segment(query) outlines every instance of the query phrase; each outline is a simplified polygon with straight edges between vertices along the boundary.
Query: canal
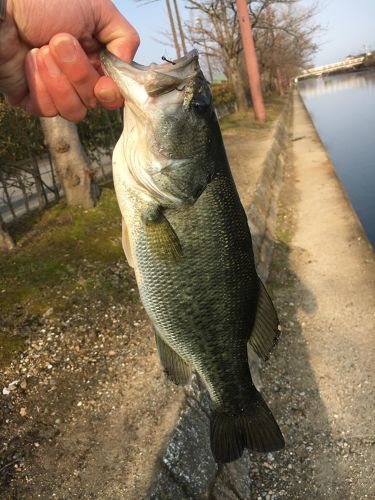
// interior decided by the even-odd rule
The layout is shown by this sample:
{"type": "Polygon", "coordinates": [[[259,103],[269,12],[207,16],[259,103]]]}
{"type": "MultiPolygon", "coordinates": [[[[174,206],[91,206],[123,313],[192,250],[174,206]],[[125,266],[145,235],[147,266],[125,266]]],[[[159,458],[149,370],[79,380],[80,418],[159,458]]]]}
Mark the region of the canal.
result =
{"type": "Polygon", "coordinates": [[[309,112],[320,137],[335,167],[336,172],[342,183],[373,247],[375,248],[375,70],[330,76],[302,81],[298,85],[300,93],[309,112]]]}

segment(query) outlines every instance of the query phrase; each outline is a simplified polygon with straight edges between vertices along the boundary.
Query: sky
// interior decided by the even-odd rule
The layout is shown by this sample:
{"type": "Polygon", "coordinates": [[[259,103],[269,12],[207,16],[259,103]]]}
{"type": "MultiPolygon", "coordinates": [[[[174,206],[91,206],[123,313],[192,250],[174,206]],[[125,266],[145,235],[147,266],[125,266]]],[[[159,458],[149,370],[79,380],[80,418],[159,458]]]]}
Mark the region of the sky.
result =
{"type": "MultiPolygon", "coordinates": [[[[365,47],[369,50],[375,50],[375,0],[320,0],[321,8],[315,20],[324,27],[324,32],[314,41],[320,45],[319,52],[313,57],[313,63],[318,66],[340,61],[348,55],[363,52],[365,47]]],[[[159,0],[148,4],[138,3],[134,0],[113,0],[118,8],[137,30],[141,38],[141,44],[135,59],[138,63],[147,64],[161,61],[161,56],[174,59],[175,53],[173,48],[161,43],[163,39],[162,32],[169,28],[169,24],[165,0],[159,0]]],[[[178,0],[181,14],[184,20],[194,19],[194,15],[191,11],[184,8],[185,2],[182,0],[178,0]]],[[[300,5],[309,6],[316,0],[300,0],[300,5]]]]}

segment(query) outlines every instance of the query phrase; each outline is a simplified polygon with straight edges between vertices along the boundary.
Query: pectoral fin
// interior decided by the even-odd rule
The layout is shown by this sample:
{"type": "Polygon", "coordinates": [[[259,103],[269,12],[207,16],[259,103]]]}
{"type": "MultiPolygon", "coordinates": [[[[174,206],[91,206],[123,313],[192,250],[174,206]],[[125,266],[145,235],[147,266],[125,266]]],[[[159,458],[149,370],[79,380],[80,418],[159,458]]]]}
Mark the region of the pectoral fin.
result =
{"type": "Polygon", "coordinates": [[[276,343],[280,334],[278,317],[272,302],[261,280],[259,280],[259,295],[255,320],[249,341],[250,345],[258,356],[263,359],[267,360],[272,349],[276,343]]]}
{"type": "Polygon", "coordinates": [[[155,208],[151,208],[145,213],[143,218],[144,220],[147,238],[151,251],[155,255],[162,260],[172,261],[176,262],[182,258],[182,248],[177,235],[170,223],[162,212],[161,208],[157,207],[155,208]]]}

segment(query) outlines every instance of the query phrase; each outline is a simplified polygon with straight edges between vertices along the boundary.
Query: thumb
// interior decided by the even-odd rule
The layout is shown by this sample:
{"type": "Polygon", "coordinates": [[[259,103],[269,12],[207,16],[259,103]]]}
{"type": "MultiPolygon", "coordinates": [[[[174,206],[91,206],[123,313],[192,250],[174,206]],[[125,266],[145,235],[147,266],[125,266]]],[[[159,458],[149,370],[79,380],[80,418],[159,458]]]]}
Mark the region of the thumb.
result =
{"type": "Polygon", "coordinates": [[[95,36],[98,41],[106,46],[108,50],[115,54],[119,58],[127,62],[131,62],[138,48],[140,41],[138,33],[122,15],[110,0],[99,0],[100,7],[98,10],[98,16],[96,20],[96,29],[95,36]]]}

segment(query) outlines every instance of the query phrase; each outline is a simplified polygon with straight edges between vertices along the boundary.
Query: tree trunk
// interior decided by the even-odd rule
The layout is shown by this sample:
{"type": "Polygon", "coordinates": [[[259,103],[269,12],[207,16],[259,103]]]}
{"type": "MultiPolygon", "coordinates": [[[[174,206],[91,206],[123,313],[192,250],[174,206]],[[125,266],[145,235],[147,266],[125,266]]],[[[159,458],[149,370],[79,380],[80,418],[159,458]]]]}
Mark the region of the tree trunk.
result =
{"type": "Polygon", "coordinates": [[[177,59],[181,58],[181,52],[177,37],[177,35],[174,21],[171,7],[170,2],[170,0],[166,0],[167,9],[173,38],[174,43],[176,52],[177,59]]]}
{"type": "Polygon", "coordinates": [[[7,231],[0,214],[0,251],[3,251],[7,252],[12,250],[15,248],[15,244],[12,238],[7,231]]]}
{"type": "Polygon", "coordinates": [[[280,96],[283,97],[285,96],[283,81],[280,68],[278,65],[276,68],[276,79],[278,91],[280,96]]]}
{"type": "Polygon", "coordinates": [[[181,21],[181,19],[177,2],[177,0],[172,0],[174,1],[174,5],[177,21],[178,26],[180,35],[180,38],[182,46],[184,56],[188,55],[187,54],[186,44],[185,41],[185,37],[181,21]]]}
{"type": "Polygon", "coordinates": [[[15,211],[13,207],[12,201],[10,196],[9,193],[6,181],[7,180],[1,179],[1,181],[7,205],[14,219],[18,218],[17,217],[15,211]]]}
{"type": "Polygon", "coordinates": [[[239,66],[238,61],[232,58],[229,62],[228,67],[229,79],[233,85],[233,87],[236,99],[237,109],[239,111],[244,111],[248,109],[248,103],[247,101],[239,66]]]}
{"type": "Polygon", "coordinates": [[[97,192],[97,188],[93,180],[94,172],[90,165],[79,139],[77,128],[75,124],[58,116],[51,118],[40,118],[46,142],[49,148],[54,167],[65,194],[68,205],[80,206],[84,208],[91,208],[95,206],[98,197],[97,192]]]}
{"type": "Polygon", "coordinates": [[[32,173],[34,180],[35,187],[38,200],[38,205],[40,210],[43,210],[46,206],[48,202],[48,201],[43,185],[40,173],[39,166],[35,158],[31,156],[30,161],[31,159],[32,167],[32,173]]]}

